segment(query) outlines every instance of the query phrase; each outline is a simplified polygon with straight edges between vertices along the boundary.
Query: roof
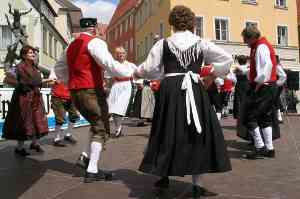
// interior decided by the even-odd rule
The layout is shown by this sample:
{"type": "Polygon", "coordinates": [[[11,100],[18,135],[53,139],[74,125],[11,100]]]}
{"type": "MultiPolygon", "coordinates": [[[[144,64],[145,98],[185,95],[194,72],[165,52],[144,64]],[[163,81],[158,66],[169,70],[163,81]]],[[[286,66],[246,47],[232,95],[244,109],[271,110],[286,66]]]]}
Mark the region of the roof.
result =
{"type": "Polygon", "coordinates": [[[64,8],[70,11],[81,11],[81,9],[68,0],[54,0],[64,8]]]}
{"type": "Polygon", "coordinates": [[[66,0],[55,0],[56,2],[62,6],[61,10],[64,10],[68,12],[71,23],[72,28],[72,32],[80,32],[80,22],[79,24],[81,17],[82,19],[82,12],[81,8],[78,7],[71,2],[72,1],[66,0]]]}
{"type": "Polygon", "coordinates": [[[134,8],[135,8],[139,1],[140,0],[123,0],[125,1],[120,1],[120,2],[117,7],[115,11],[109,24],[109,26],[113,25],[123,16],[129,11],[134,8]]]}

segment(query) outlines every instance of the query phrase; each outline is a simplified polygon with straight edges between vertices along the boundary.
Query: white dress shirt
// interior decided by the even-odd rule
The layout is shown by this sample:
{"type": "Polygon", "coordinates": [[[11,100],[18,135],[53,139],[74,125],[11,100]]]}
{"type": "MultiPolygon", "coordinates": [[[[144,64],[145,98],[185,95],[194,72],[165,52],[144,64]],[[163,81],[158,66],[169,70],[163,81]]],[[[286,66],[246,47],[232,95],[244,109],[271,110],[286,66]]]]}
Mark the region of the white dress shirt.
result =
{"type": "Polygon", "coordinates": [[[273,64],[272,63],[270,56],[270,52],[268,47],[264,44],[259,44],[256,51],[256,72],[257,74],[255,79],[253,80],[257,83],[263,84],[264,83],[269,81],[271,77],[272,69],[273,64]]]}
{"type": "MultiPolygon", "coordinates": [[[[90,54],[94,59],[98,65],[104,69],[110,76],[125,77],[132,76],[132,70],[125,65],[123,65],[119,62],[114,59],[110,53],[107,46],[106,42],[102,40],[99,38],[93,38],[88,44],[88,50],[90,54]]],[[[59,60],[56,63],[54,67],[55,73],[58,79],[62,80],[63,82],[67,83],[69,79],[68,74],[69,76],[68,69],[66,51],[64,51],[61,56],[59,60]]],[[[81,34],[85,34],[92,35],[88,33],[83,33],[81,34]]]]}

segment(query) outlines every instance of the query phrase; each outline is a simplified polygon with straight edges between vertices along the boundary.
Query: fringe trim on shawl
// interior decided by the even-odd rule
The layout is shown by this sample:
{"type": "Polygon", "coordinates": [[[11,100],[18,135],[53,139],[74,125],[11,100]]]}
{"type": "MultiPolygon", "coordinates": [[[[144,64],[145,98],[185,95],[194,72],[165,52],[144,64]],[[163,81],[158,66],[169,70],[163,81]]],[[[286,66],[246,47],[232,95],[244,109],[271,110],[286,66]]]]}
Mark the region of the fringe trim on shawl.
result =
{"type": "Polygon", "coordinates": [[[202,51],[200,46],[201,40],[199,40],[193,45],[187,49],[183,51],[177,48],[172,42],[168,41],[168,45],[171,52],[175,55],[181,66],[182,67],[185,69],[187,69],[187,66],[190,65],[191,62],[194,61],[198,60],[199,56],[200,56],[201,52],[202,51]]]}

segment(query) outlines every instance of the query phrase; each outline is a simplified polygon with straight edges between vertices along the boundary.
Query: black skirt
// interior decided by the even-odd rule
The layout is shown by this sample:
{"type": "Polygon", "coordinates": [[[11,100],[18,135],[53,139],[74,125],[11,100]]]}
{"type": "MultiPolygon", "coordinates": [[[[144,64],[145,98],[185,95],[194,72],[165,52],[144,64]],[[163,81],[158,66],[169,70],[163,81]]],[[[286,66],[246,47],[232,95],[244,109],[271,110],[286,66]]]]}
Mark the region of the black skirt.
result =
{"type": "Polygon", "coordinates": [[[231,164],[228,156],[225,142],[221,127],[216,115],[209,101],[208,94],[202,85],[193,83],[193,88],[195,100],[202,130],[201,134],[198,133],[193,122],[189,126],[187,123],[186,114],[185,91],[181,90],[181,85],[183,76],[175,76],[173,77],[168,77],[162,80],[155,105],[154,115],[152,125],[150,137],[145,155],[140,166],[139,170],[143,172],[160,176],[179,176],[199,174],[211,172],[225,172],[231,170],[231,164]]]}

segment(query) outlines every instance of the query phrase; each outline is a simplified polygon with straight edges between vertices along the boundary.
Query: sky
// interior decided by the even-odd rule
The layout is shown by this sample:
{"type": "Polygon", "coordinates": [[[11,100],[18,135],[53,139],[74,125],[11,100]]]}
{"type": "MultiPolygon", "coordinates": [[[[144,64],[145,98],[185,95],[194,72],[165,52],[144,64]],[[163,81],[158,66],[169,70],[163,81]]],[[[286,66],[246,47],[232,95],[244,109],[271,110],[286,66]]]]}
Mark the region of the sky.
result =
{"type": "Polygon", "coordinates": [[[104,23],[108,24],[114,12],[119,1],[120,0],[75,0],[74,3],[77,7],[81,8],[84,17],[94,17],[98,18],[98,22],[104,23]]]}

